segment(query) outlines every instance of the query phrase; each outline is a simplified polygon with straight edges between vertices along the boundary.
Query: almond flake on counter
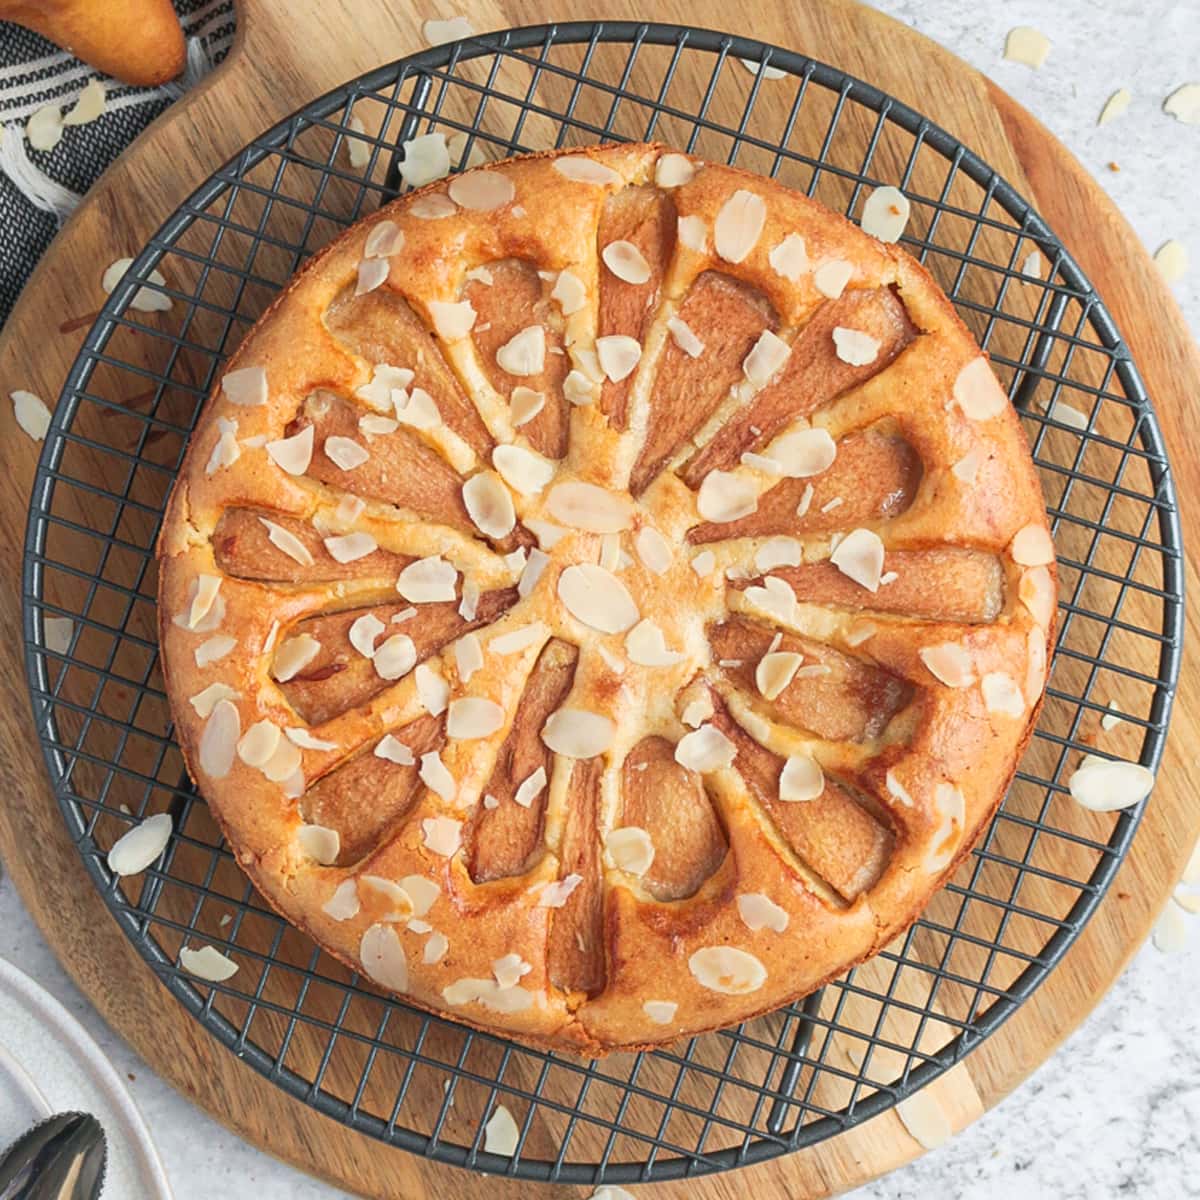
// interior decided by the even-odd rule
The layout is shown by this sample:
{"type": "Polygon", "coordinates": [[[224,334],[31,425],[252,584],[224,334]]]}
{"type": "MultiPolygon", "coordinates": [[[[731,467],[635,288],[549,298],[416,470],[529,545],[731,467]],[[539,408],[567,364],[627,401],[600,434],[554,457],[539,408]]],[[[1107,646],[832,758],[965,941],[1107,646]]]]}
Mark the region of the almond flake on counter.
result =
{"type": "Polygon", "coordinates": [[[195,977],[211,982],[218,983],[227,981],[239,970],[238,965],[227,956],[209,944],[196,949],[186,946],[181,947],[179,954],[179,961],[182,968],[195,977]]]}
{"type": "Polygon", "coordinates": [[[1126,88],[1122,87],[1113,92],[1106,101],[1097,119],[1097,126],[1102,126],[1122,115],[1128,108],[1132,99],[1132,93],[1126,88]]]}
{"type": "Polygon", "coordinates": [[[158,813],[146,818],[139,824],[129,829],[114,844],[107,854],[107,865],[114,874],[123,877],[139,874],[150,866],[162,853],[169,841],[173,828],[172,817],[167,813],[158,813]]]}
{"type": "Polygon", "coordinates": [[[1189,267],[1189,257],[1186,247],[1177,240],[1172,239],[1163,243],[1152,257],[1164,279],[1169,283],[1176,283],[1187,274],[1189,267]]]}
{"type": "Polygon", "coordinates": [[[1121,711],[1113,700],[1109,700],[1106,706],[1107,710],[1100,720],[1100,726],[1105,732],[1109,732],[1125,723],[1121,711]]]}
{"type": "Polygon", "coordinates": [[[19,427],[34,441],[43,441],[51,421],[51,413],[44,401],[36,394],[23,390],[15,390],[9,394],[13,404],[15,418],[19,427]]]}
{"type": "Polygon", "coordinates": [[[1021,267],[1021,273],[1025,280],[1031,282],[1044,280],[1046,276],[1047,264],[1039,249],[1035,247],[1026,256],[1021,267]]]}
{"type": "Polygon", "coordinates": [[[1189,82],[1176,89],[1164,101],[1162,107],[1165,113],[1186,124],[1200,124],[1200,83],[1189,82]]]}
{"type": "Polygon", "coordinates": [[[1003,56],[1005,60],[1027,66],[1033,69],[1040,69],[1050,52],[1051,44],[1048,38],[1037,29],[1027,26],[1016,26],[1009,31],[1006,38],[1003,56]]]}
{"type": "Polygon", "coordinates": [[[881,186],[874,189],[864,202],[860,226],[864,232],[887,244],[893,244],[899,241],[909,220],[911,207],[908,197],[898,188],[891,186],[881,186]]]}

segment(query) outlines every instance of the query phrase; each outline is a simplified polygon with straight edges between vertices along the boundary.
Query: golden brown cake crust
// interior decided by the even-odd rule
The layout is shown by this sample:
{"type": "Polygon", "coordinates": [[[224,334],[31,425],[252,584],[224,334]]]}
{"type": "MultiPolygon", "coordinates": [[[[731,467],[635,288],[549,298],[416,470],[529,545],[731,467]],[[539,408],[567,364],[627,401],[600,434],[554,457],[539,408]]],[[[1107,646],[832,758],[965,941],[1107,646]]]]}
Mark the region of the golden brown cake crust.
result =
{"type": "Polygon", "coordinates": [[[200,419],[168,508],[159,546],[162,659],[183,755],[243,868],[277,910],[347,964],[420,1006],[534,1043],[588,1053],[655,1044],[740,1021],[806,994],[882,947],[912,922],[994,813],[1035,724],[1054,621],[1055,566],[1040,488],[1016,414],[945,296],[911,257],[773,181],[648,144],[517,158],[430,185],[362,221],[306,264],[245,339],[200,419]]]}

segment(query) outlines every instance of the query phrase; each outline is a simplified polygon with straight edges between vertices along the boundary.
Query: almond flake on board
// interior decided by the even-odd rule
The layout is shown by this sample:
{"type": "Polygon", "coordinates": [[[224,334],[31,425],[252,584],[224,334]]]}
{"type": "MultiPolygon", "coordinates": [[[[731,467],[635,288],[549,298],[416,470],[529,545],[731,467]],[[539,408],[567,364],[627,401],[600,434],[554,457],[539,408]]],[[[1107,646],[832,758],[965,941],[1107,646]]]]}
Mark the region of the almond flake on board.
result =
{"type": "Polygon", "coordinates": [[[43,441],[51,423],[51,413],[44,401],[37,395],[28,391],[18,389],[9,394],[13,404],[15,418],[19,427],[34,441],[43,441]]]}
{"type": "MultiPolygon", "coordinates": [[[[171,297],[148,286],[138,286],[129,302],[129,307],[135,310],[148,312],[159,311],[169,311],[173,305],[171,297]]],[[[102,289],[107,296],[113,292],[132,264],[132,258],[122,258],[113,262],[105,271],[101,280],[102,289]]],[[[157,269],[153,269],[146,275],[147,283],[165,287],[166,281],[163,275],[157,269]]],[[[264,373],[262,401],[266,399],[264,373]]],[[[261,371],[261,368],[248,368],[247,371],[261,371]]]]}
{"type": "Polygon", "coordinates": [[[1106,707],[1106,711],[1100,719],[1100,726],[1105,732],[1109,732],[1125,723],[1121,711],[1113,700],[1109,700],[1106,707]]]}
{"type": "Polygon", "coordinates": [[[484,1128],[485,1133],[484,1146],[485,1152],[511,1158],[516,1152],[520,1138],[518,1126],[508,1109],[502,1103],[497,1103],[484,1128]]]}
{"type": "Polygon", "coordinates": [[[209,982],[218,983],[228,981],[238,970],[238,964],[211,945],[206,945],[196,949],[186,945],[180,948],[179,961],[182,968],[192,975],[209,982]]]}
{"type": "Polygon", "coordinates": [[[1148,796],[1155,783],[1154,774],[1147,767],[1125,761],[1108,759],[1088,754],[1067,781],[1071,796],[1085,808],[1097,812],[1115,811],[1139,804],[1148,796]]]}
{"type": "Polygon", "coordinates": [[[745,58],[738,58],[741,65],[752,74],[771,81],[786,78],[787,72],[782,69],[745,58]]]}
{"type": "Polygon", "coordinates": [[[371,155],[371,146],[364,138],[366,134],[366,127],[360,116],[352,114],[348,122],[347,128],[350,134],[359,136],[346,136],[345,141],[347,157],[351,167],[355,169],[361,169],[369,163],[371,155]]]}
{"type": "Polygon", "coordinates": [[[107,856],[107,865],[114,874],[124,877],[139,874],[157,860],[169,842],[173,827],[172,817],[167,813],[158,813],[150,816],[128,830],[114,843],[107,856]]]}

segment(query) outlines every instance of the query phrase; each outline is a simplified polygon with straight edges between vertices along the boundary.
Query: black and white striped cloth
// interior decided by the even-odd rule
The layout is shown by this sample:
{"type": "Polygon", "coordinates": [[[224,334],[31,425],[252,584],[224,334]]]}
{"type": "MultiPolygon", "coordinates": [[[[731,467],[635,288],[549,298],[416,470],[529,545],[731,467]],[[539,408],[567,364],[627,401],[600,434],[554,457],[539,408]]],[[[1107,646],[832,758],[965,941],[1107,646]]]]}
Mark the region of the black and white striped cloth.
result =
{"type": "Polygon", "coordinates": [[[107,101],[104,113],[92,123],[66,128],[61,142],[49,153],[32,150],[23,140],[24,123],[35,111],[52,102],[69,109],[81,89],[99,73],[37,35],[15,25],[0,21],[0,326],[5,321],[37,261],[78,199],[139,132],[230,50],[235,24],[233,0],[175,0],[188,42],[188,70],[182,79],[157,88],[134,88],[105,77],[107,101]]]}

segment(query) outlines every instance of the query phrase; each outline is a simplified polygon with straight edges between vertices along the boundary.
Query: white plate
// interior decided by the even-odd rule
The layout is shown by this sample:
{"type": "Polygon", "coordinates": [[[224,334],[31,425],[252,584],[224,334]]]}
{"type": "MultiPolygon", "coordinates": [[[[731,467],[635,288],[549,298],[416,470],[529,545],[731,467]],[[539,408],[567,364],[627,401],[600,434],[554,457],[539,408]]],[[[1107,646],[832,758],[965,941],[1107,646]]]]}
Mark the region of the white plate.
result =
{"type": "Polygon", "coordinates": [[[56,1112],[79,1110],[93,1113],[105,1129],[108,1151],[106,1180],[103,1193],[105,1200],[172,1200],[164,1169],[143,1120],[120,1077],[85,1030],[59,1002],[11,964],[0,957],[0,1151],[37,1120],[56,1112]]]}

